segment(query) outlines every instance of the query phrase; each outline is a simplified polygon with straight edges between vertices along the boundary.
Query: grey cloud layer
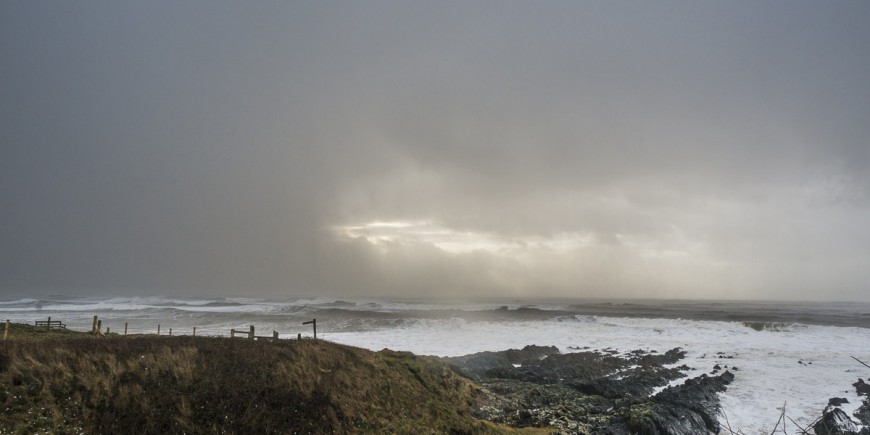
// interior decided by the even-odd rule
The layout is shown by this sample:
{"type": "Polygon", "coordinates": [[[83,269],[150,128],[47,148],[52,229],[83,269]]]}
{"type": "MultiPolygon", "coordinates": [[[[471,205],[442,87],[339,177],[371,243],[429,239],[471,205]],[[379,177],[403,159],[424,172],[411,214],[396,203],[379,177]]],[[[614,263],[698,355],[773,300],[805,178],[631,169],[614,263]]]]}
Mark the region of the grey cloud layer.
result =
{"type": "Polygon", "coordinates": [[[870,265],[869,87],[870,67],[870,7],[862,3],[716,4],[646,3],[437,3],[421,5],[378,2],[351,4],[89,4],[8,2],[0,6],[0,152],[0,290],[4,292],[223,294],[246,291],[267,295],[328,294],[422,296],[453,295],[802,298],[866,299],[870,265]],[[567,253],[532,247],[518,252],[448,252],[422,239],[379,245],[335,233],[335,225],[424,219],[447,228],[507,240],[575,234],[595,242],[567,253]]]}

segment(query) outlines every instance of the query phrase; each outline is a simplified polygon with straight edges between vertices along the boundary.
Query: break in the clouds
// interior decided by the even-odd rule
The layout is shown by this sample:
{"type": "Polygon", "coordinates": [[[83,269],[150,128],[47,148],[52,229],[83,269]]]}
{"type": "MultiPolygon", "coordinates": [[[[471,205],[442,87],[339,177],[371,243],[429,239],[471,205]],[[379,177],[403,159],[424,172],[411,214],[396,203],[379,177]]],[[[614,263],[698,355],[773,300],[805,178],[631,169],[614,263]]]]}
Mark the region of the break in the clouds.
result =
{"type": "Polygon", "coordinates": [[[713,3],[657,2],[363,2],[343,3],[131,2],[89,3],[11,1],[0,7],[0,292],[88,294],[438,296],[714,298],[867,300],[870,277],[870,46],[870,5],[864,2],[713,3]]]}

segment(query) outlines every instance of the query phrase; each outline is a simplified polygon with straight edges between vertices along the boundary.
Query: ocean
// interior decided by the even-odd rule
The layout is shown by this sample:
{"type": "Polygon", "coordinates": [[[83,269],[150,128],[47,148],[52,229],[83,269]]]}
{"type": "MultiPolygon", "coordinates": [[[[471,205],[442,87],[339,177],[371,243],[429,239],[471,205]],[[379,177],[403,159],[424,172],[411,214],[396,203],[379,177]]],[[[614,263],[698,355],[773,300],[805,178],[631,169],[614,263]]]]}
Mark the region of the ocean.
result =
{"type": "MultiPolygon", "coordinates": [[[[557,346],[563,353],[584,350],[609,350],[626,353],[636,349],[662,352],[680,346],[688,355],[677,364],[690,366],[689,378],[711,372],[717,364],[734,372],[735,380],[721,396],[724,414],[719,420],[748,435],[771,432],[785,405],[787,417],[804,427],[820,415],[831,397],[844,397],[850,402],[842,408],[849,414],[861,404],[851,383],[870,377],[870,371],[852,358],[870,363],[870,303],[789,303],[777,302],[512,300],[504,301],[446,302],[407,300],[314,298],[277,300],[250,298],[187,299],[166,297],[90,298],[55,296],[36,299],[0,300],[0,319],[29,323],[49,317],[63,322],[71,329],[90,330],[94,314],[100,317],[103,327],[122,334],[126,323],[129,333],[156,333],[159,323],[162,334],[189,335],[196,326],[198,335],[228,336],[231,329],[247,331],[254,324],[257,335],[271,336],[274,330],[287,339],[312,335],[311,327],[302,323],[316,318],[318,338],[374,350],[386,348],[436,356],[456,356],[483,351],[495,351],[535,344],[557,346]]],[[[789,433],[797,428],[788,420],[789,433]]]]}

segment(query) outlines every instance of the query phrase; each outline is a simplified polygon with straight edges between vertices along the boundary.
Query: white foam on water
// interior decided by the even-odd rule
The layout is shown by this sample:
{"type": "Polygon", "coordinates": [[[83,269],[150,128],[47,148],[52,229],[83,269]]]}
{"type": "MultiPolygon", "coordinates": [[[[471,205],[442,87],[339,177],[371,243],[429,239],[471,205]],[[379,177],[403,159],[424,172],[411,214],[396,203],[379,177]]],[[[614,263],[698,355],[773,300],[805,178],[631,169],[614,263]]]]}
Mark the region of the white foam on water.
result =
{"type": "MultiPolygon", "coordinates": [[[[487,321],[458,318],[436,319],[416,318],[413,312],[450,311],[463,312],[525,307],[560,310],[563,306],[542,304],[494,303],[464,304],[369,299],[357,300],[326,298],[298,299],[279,301],[241,297],[214,299],[189,299],[164,297],[68,298],[30,299],[0,302],[0,318],[29,323],[51,316],[66,323],[71,329],[90,330],[93,315],[98,314],[104,326],[118,333],[129,322],[129,333],[155,333],[159,323],[165,334],[171,326],[175,335],[190,334],[195,325],[199,335],[228,336],[231,328],[246,330],[250,324],[256,324],[258,335],[271,335],[272,330],[279,331],[282,338],[295,338],[298,333],[310,336],[310,326],[302,326],[300,316],[309,314],[309,310],[338,308],[345,311],[340,319],[319,318],[318,337],[374,350],[386,348],[430,355],[457,356],[483,351],[497,351],[529,345],[554,345],[564,352],[610,348],[622,353],[637,349],[663,352],[678,346],[686,350],[686,358],[677,364],[690,366],[689,377],[711,372],[716,364],[733,371],[735,380],[722,395],[722,405],[732,427],[748,435],[771,432],[785,402],[787,415],[802,425],[807,425],[821,413],[830,397],[845,397],[851,402],[843,407],[850,416],[860,403],[852,385],[857,379],[870,377],[870,371],[853,360],[851,356],[870,362],[870,328],[792,325],[777,331],[757,331],[737,322],[605,317],[585,315],[563,315],[547,320],[511,320],[487,321]],[[359,312],[359,317],[347,317],[348,312],[359,312]],[[357,330],[342,329],[351,323],[357,330]],[[374,319],[365,313],[379,313],[374,319]]],[[[685,378],[671,383],[681,384],[685,378]]]]}
{"type": "Polygon", "coordinates": [[[690,367],[689,378],[711,372],[716,364],[733,371],[735,380],[722,395],[722,406],[732,427],[747,434],[770,433],[780,416],[780,409],[786,402],[786,415],[805,427],[821,413],[830,397],[845,397],[851,403],[843,408],[850,415],[861,402],[851,384],[867,374],[851,356],[870,361],[870,329],[817,326],[798,326],[779,332],[757,331],[735,322],[724,322],[660,319],[610,318],[601,317],[595,322],[536,321],[526,322],[468,322],[458,319],[435,321],[410,327],[370,332],[322,333],[322,337],[338,342],[376,350],[387,348],[441,356],[457,356],[480,351],[497,351],[532,344],[557,346],[563,353],[587,346],[594,350],[609,348],[622,352],[639,349],[663,352],[675,347],[682,347],[688,355],[678,365],[686,364],[690,367]]]}

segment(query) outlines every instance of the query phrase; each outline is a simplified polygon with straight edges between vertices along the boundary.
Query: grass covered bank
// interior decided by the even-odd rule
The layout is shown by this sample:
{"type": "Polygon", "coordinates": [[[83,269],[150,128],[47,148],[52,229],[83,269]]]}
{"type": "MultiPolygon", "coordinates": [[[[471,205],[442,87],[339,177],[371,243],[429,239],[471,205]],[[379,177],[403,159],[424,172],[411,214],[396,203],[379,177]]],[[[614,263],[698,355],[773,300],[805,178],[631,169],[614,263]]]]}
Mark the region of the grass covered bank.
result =
{"type": "Polygon", "coordinates": [[[377,352],[321,341],[305,340],[258,341],[202,337],[100,337],[72,333],[44,334],[36,330],[28,337],[25,325],[19,325],[17,338],[0,342],[0,403],[4,412],[0,422],[0,433],[318,433],[326,432],[469,433],[509,432],[513,430],[475,419],[469,414],[477,387],[436,360],[388,350],[377,352]]]}

